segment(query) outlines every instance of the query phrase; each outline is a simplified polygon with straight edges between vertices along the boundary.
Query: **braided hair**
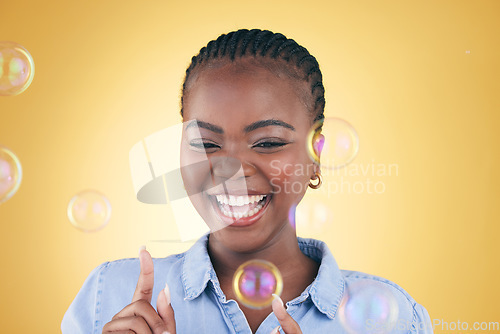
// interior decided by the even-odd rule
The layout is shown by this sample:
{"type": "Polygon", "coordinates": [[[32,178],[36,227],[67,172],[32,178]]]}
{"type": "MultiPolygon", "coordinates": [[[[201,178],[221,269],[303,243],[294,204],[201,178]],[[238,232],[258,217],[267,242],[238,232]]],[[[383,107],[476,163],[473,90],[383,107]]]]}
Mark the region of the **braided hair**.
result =
{"type": "Polygon", "coordinates": [[[181,116],[183,116],[185,100],[191,84],[201,72],[202,69],[237,61],[239,59],[254,59],[257,66],[263,66],[277,74],[284,74],[289,77],[309,84],[305,95],[307,101],[304,101],[309,110],[314,117],[313,122],[324,118],[325,99],[324,94],[325,90],[322,81],[322,76],[317,60],[303,46],[279,33],[274,33],[268,30],[252,29],[241,29],[220,35],[216,40],[212,40],[191,59],[191,63],[187,69],[182,89],[181,100],[181,116]]]}

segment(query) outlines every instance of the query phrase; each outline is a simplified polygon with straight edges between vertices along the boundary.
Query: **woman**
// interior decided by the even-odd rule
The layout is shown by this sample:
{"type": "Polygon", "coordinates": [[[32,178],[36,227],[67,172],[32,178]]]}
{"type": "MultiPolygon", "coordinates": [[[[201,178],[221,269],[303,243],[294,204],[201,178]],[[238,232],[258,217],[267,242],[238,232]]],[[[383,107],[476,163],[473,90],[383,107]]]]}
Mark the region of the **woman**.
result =
{"type": "MultiPolygon", "coordinates": [[[[141,272],[136,286],[139,265],[136,259],[126,259],[103,264],[94,270],[66,314],[62,324],[64,333],[191,333],[340,333],[354,330],[345,320],[350,287],[365,282],[391,293],[398,313],[396,333],[430,333],[428,313],[397,285],[384,279],[357,272],[340,271],[325,243],[317,240],[297,238],[295,230],[289,220],[289,213],[302,198],[308,186],[315,188],[321,184],[320,167],[309,158],[305,141],[312,125],[323,118],[325,103],[321,72],[317,61],[306,49],[284,35],[256,29],[226,33],[206,45],[193,60],[186,72],[181,100],[184,128],[181,149],[182,166],[191,166],[205,156],[210,162],[210,168],[192,169],[184,167],[182,175],[185,187],[195,208],[212,230],[185,253],[152,261],[148,252],[142,249],[139,255],[141,272]],[[283,277],[284,289],[280,299],[277,295],[270,306],[260,309],[253,309],[238,301],[232,286],[233,275],[240,265],[249,259],[263,259],[276,265],[283,277]],[[286,190],[285,184],[303,184],[299,191],[286,190]],[[156,309],[150,304],[156,296],[156,309]],[[235,169],[242,173],[235,176],[235,169]]],[[[362,331],[372,332],[377,319],[362,319],[362,331]]]]}

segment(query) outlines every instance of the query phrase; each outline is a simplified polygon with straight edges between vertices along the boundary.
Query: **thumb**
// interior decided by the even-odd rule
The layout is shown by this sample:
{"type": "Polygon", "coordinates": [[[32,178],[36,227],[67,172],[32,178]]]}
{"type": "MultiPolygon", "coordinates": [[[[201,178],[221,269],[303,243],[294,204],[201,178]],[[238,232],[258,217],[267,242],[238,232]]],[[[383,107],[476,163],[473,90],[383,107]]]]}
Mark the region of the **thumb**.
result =
{"type": "Polygon", "coordinates": [[[170,291],[169,290],[168,284],[166,284],[164,289],[159,293],[157,300],[157,311],[160,316],[163,320],[167,327],[169,334],[176,334],[176,327],[175,322],[174,311],[171,305],[170,291]]]}
{"type": "MultiPolygon", "coordinates": [[[[274,298],[272,305],[273,312],[278,320],[282,329],[285,334],[302,334],[300,327],[296,321],[288,314],[284,306],[282,299],[277,295],[273,294],[274,298]]],[[[276,330],[275,333],[279,333],[276,330]]]]}

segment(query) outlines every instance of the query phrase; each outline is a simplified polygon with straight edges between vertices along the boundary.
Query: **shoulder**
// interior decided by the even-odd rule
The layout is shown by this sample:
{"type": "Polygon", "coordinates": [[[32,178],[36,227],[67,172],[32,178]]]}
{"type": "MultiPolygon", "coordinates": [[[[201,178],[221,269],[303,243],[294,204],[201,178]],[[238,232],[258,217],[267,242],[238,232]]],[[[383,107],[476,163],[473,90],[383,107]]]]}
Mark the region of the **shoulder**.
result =
{"type": "MultiPolygon", "coordinates": [[[[80,290],[65,314],[61,326],[62,332],[74,334],[81,333],[100,333],[102,326],[124,307],[131,302],[140,272],[139,258],[126,258],[102,263],[89,274],[80,290]]],[[[154,258],[155,276],[155,283],[153,291],[155,297],[164,287],[166,281],[175,286],[177,282],[176,278],[182,269],[182,264],[185,253],[168,256],[164,258],[154,258]]]]}
{"type": "Polygon", "coordinates": [[[298,243],[303,253],[319,263],[320,267],[312,291],[317,292],[316,299],[317,305],[333,318],[337,309],[345,321],[356,319],[356,326],[360,326],[360,320],[364,317],[363,325],[371,326],[369,328],[351,328],[355,332],[368,330],[387,332],[382,326],[392,325],[396,331],[390,333],[432,333],[432,328],[429,316],[425,308],[420,305],[401,287],[388,279],[358,271],[340,270],[329,248],[325,242],[314,239],[297,237],[298,243]],[[325,308],[324,305],[331,305],[325,308]]]}
{"type": "Polygon", "coordinates": [[[347,291],[358,288],[368,288],[372,286],[385,290],[393,295],[397,298],[403,301],[409,305],[415,304],[414,299],[401,287],[395,283],[389,280],[379,276],[368,274],[363,272],[347,270],[341,270],[343,276],[346,283],[347,291]]]}
{"type": "Polygon", "coordinates": [[[348,309],[349,303],[353,305],[366,305],[370,307],[370,317],[366,321],[366,325],[373,330],[379,330],[390,324],[397,333],[432,333],[432,327],[430,319],[426,309],[415,301],[408,292],[395,283],[385,278],[357,271],[341,270],[345,283],[344,297],[347,305],[344,305],[344,309],[348,309]],[[382,316],[383,311],[385,315],[382,316]]]}
{"type": "MultiPolygon", "coordinates": [[[[114,305],[128,305],[132,299],[139,276],[140,272],[140,263],[138,258],[127,258],[104,263],[99,266],[94,278],[97,282],[97,292],[99,297],[105,302],[111,300],[113,305],[108,305],[108,309],[116,309],[114,305]]],[[[166,282],[168,281],[169,285],[175,286],[179,284],[179,274],[182,270],[185,253],[181,253],[162,258],[153,258],[155,282],[153,292],[154,299],[156,298],[156,294],[164,288],[166,282]]]]}
{"type": "MultiPolygon", "coordinates": [[[[87,281],[93,282],[97,289],[104,286],[111,288],[127,287],[132,284],[135,288],[140,271],[140,264],[138,258],[126,258],[102,263],[92,271],[87,279],[87,281]]],[[[172,255],[164,258],[153,258],[155,277],[161,277],[166,275],[173,270],[181,269],[183,260],[185,253],[172,255]]]]}
{"type": "MultiPolygon", "coordinates": [[[[126,273],[126,277],[130,277],[133,273],[139,274],[140,270],[139,258],[126,258],[103,263],[93,271],[98,271],[94,274],[101,276],[120,277],[125,278],[121,275],[126,273]]],[[[182,263],[185,253],[176,254],[163,258],[153,258],[155,274],[160,274],[166,273],[175,268],[182,265],[182,263]]]]}

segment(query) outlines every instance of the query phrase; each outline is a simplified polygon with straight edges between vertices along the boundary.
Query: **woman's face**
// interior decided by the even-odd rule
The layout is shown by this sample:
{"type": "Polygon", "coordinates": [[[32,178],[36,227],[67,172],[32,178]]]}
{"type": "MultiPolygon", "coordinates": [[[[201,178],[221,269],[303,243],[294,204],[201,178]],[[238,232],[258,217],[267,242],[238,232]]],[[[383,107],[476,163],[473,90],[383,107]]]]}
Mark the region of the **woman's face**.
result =
{"type": "Polygon", "coordinates": [[[306,191],[309,180],[317,169],[307,154],[306,139],[313,118],[302,101],[298,82],[291,83],[289,78],[280,78],[268,70],[256,66],[242,67],[232,63],[213,69],[204,69],[190,88],[184,100],[184,127],[181,148],[181,164],[188,167],[182,170],[184,184],[194,206],[213,231],[211,235],[228,248],[238,252],[250,252],[262,249],[285,229],[293,228],[288,221],[289,209],[300,201],[306,191]],[[205,169],[199,162],[208,159],[209,163],[205,164],[205,169]],[[203,167],[197,168],[188,168],[195,165],[203,167]]]}

